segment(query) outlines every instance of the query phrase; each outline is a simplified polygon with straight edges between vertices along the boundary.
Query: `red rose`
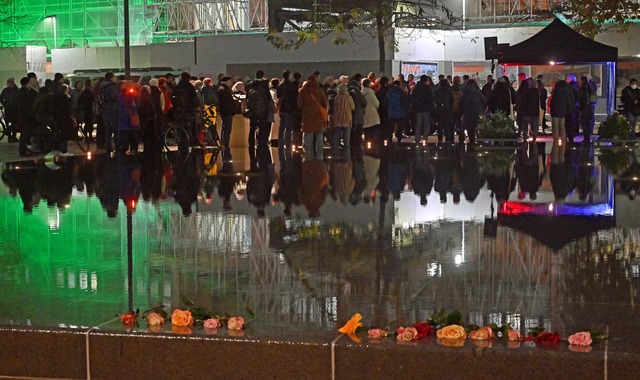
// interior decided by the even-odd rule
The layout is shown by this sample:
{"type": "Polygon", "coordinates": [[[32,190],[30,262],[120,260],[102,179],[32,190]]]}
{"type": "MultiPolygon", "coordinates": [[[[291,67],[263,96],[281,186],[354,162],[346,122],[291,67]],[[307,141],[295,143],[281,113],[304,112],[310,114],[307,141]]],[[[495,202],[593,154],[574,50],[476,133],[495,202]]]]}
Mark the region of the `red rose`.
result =
{"type": "Polygon", "coordinates": [[[128,312],[126,313],[121,315],[120,318],[123,325],[132,326],[130,325],[135,325],[137,321],[137,316],[132,312],[128,312]]]}
{"type": "Polygon", "coordinates": [[[433,331],[432,327],[428,324],[424,322],[420,322],[415,324],[411,327],[413,327],[417,330],[418,334],[418,339],[428,336],[432,335],[433,331]]]}
{"type": "Polygon", "coordinates": [[[542,332],[536,336],[535,341],[537,343],[550,345],[552,344],[556,344],[560,341],[560,337],[559,333],[555,332],[542,332]]]}

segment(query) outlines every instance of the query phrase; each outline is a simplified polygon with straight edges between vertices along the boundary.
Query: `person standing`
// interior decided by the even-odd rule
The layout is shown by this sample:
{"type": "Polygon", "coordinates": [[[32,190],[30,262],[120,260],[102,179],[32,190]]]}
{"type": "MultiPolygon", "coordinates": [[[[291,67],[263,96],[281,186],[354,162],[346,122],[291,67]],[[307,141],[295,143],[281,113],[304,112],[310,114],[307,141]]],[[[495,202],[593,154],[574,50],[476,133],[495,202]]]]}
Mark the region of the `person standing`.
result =
{"type": "Polygon", "coordinates": [[[35,124],[34,101],[38,93],[31,88],[31,80],[27,77],[23,77],[20,81],[21,88],[19,89],[18,104],[16,119],[20,131],[19,148],[18,148],[20,156],[28,156],[27,145],[29,145],[35,124]]]}
{"type": "Polygon", "coordinates": [[[310,75],[302,87],[298,97],[298,108],[301,114],[305,156],[307,158],[315,157],[317,159],[323,158],[323,135],[325,123],[321,116],[327,110],[328,102],[325,93],[320,87],[314,75],[310,75]]]}
{"type": "Polygon", "coordinates": [[[351,132],[353,113],[355,107],[353,99],[350,95],[347,86],[341,83],[337,89],[337,94],[331,103],[331,108],[330,112],[333,129],[331,143],[333,154],[337,156],[341,138],[344,145],[344,157],[348,157],[350,145],[351,132]]]}
{"type": "Polygon", "coordinates": [[[293,133],[296,123],[296,112],[298,93],[298,88],[296,82],[292,82],[290,79],[291,74],[289,70],[283,71],[283,81],[278,87],[277,92],[279,104],[280,122],[280,127],[278,137],[278,142],[279,146],[283,146],[290,147],[293,133]]]}
{"type": "Polygon", "coordinates": [[[227,151],[229,149],[230,139],[232,128],[233,118],[236,113],[236,102],[231,91],[232,77],[224,75],[220,80],[220,83],[217,90],[217,95],[219,102],[219,111],[222,121],[221,133],[222,145],[227,151]]]}
{"type": "Polygon", "coordinates": [[[590,85],[587,76],[581,76],[579,80],[579,98],[578,102],[579,106],[579,114],[580,126],[582,129],[584,136],[584,141],[589,141],[593,130],[592,128],[594,115],[592,106],[595,102],[597,95],[590,85]]]}
{"type": "Polygon", "coordinates": [[[269,122],[269,115],[274,109],[274,104],[269,89],[268,81],[264,77],[264,72],[261,70],[257,70],[255,79],[246,85],[247,113],[250,120],[250,131],[248,141],[250,147],[255,147],[256,139],[256,133],[258,134],[257,139],[259,145],[267,145],[269,139],[271,127],[271,122],[269,122]]]}
{"type": "Polygon", "coordinates": [[[566,143],[567,136],[566,125],[565,127],[566,116],[573,111],[575,103],[573,89],[564,79],[563,73],[558,75],[558,80],[553,87],[550,104],[550,112],[552,119],[552,131],[554,143],[560,145],[566,143]]]}
{"type": "Polygon", "coordinates": [[[640,89],[637,85],[637,80],[634,78],[630,78],[629,85],[625,87],[622,91],[621,96],[621,103],[623,104],[623,108],[630,125],[630,130],[632,134],[634,134],[638,115],[640,115],[640,89]]]}
{"type": "Polygon", "coordinates": [[[4,108],[4,112],[6,127],[6,132],[8,135],[8,140],[10,143],[14,143],[18,141],[16,137],[16,121],[18,110],[18,105],[19,91],[15,83],[14,78],[8,78],[6,83],[7,85],[0,94],[0,103],[4,108]]]}
{"type": "Polygon", "coordinates": [[[87,142],[88,143],[92,142],[93,140],[92,136],[94,128],[92,103],[94,99],[94,92],[91,79],[86,79],[84,89],[78,98],[77,102],[77,106],[80,111],[82,116],[82,120],[77,120],[83,123],[83,130],[85,134],[87,142]]]}
{"type": "Polygon", "coordinates": [[[541,104],[540,93],[537,87],[533,83],[533,78],[528,78],[523,82],[522,87],[526,88],[522,99],[518,109],[522,114],[522,126],[521,130],[523,139],[526,140],[528,136],[532,136],[534,142],[537,138],[539,118],[541,104]]]}
{"type": "Polygon", "coordinates": [[[434,95],[435,108],[434,109],[435,119],[437,123],[437,130],[438,142],[442,142],[444,136],[445,141],[449,143],[454,143],[454,137],[453,122],[454,120],[452,111],[453,97],[453,93],[449,81],[446,79],[442,79],[438,84],[438,88],[434,95]]]}
{"type": "Polygon", "coordinates": [[[475,144],[477,125],[481,114],[483,114],[487,107],[487,101],[479,88],[475,79],[470,79],[464,87],[461,102],[461,106],[463,113],[463,130],[461,130],[459,138],[460,143],[464,143],[464,133],[466,129],[470,144],[475,144]]]}
{"type": "Polygon", "coordinates": [[[105,147],[108,153],[118,151],[120,147],[120,136],[118,126],[118,120],[119,106],[118,108],[119,96],[115,75],[111,72],[105,73],[105,79],[101,84],[101,91],[104,104],[103,118],[105,126],[105,147]],[[112,145],[112,138],[113,140],[115,145],[112,145]]]}
{"type": "Polygon", "coordinates": [[[360,84],[358,80],[351,80],[348,85],[348,90],[354,102],[355,108],[353,111],[353,126],[350,132],[351,134],[350,144],[353,146],[360,146],[362,142],[362,138],[364,119],[364,115],[367,104],[367,102],[360,89],[360,84]]]}
{"type": "Polygon", "coordinates": [[[399,144],[401,142],[403,135],[403,128],[405,120],[407,116],[408,108],[408,97],[406,92],[402,88],[402,83],[397,80],[388,89],[385,101],[386,101],[388,113],[388,125],[382,139],[391,141],[394,133],[399,144]]]}
{"type": "Polygon", "coordinates": [[[140,122],[140,114],[138,113],[139,103],[138,90],[133,83],[128,83],[122,87],[122,89],[118,104],[119,109],[118,118],[118,127],[120,131],[122,140],[121,146],[126,149],[126,155],[133,155],[137,154],[138,148],[138,135],[141,127],[140,122]]]}
{"type": "Polygon", "coordinates": [[[379,102],[374,90],[371,86],[372,84],[369,79],[362,79],[362,89],[361,91],[366,101],[366,106],[364,114],[364,122],[363,127],[366,141],[376,145],[379,143],[379,139],[380,117],[378,112],[379,106],[379,102]]]}
{"type": "Polygon", "coordinates": [[[539,99],[541,110],[540,108],[539,115],[538,124],[541,126],[543,134],[546,134],[546,126],[547,128],[546,121],[546,107],[548,95],[548,92],[546,88],[542,79],[537,79],[537,89],[539,93],[539,99]]]}
{"type": "Polygon", "coordinates": [[[410,96],[411,103],[416,114],[415,133],[415,142],[418,143],[427,138],[430,133],[431,115],[434,104],[433,94],[427,84],[428,78],[426,75],[422,75],[419,80],[410,96]]]}

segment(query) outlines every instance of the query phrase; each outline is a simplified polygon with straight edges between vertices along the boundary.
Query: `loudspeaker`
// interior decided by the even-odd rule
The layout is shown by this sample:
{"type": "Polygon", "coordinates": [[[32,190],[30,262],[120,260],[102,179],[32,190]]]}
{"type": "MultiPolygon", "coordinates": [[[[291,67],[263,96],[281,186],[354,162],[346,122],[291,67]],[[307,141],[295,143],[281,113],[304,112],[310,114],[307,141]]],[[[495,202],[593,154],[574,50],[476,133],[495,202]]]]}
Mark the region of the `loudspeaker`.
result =
{"type": "Polygon", "coordinates": [[[485,55],[485,59],[488,60],[497,59],[498,57],[498,38],[496,37],[485,37],[484,40],[485,55]]]}
{"type": "Polygon", "coordinates": [[[506,43],[502,44],[498,44],[497,53],[497,59],[502,59],[504,55],[505,52],[510,48],[510,44],[509,43],[506,43]]]}

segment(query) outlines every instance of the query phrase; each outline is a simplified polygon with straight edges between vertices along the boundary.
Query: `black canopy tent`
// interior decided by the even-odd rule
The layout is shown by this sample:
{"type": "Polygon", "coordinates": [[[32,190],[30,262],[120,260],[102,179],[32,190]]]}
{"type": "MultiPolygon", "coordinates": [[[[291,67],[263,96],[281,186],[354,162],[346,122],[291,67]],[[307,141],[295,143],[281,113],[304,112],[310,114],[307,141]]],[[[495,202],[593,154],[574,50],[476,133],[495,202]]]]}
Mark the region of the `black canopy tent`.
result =
{"type": "Polygon", "coordinates": [[[518,66],[529,65],[581,64],[607,64],[608,90],[606,94],[607,98],[607,112],[612,113],[615,108],[615,64],[618,59],[618,48],[597,42],[585,37],[572,29],[556,17],[552,22],[539,32],[531,37],[517,44],[499,49],[498,54],[498,63],[502,65],[518,66]]]}
{"type": "Polygon", "coordinates": [[[538,33],[524,41],[509,47],[504,50],[498,60],[498,64],[519,65],[548,65],[552,62],[560,64],[599,63],[618,62],[618,49],[595,41],[583,36],[566,25],[557,17],[553,22],[548,25],[538,33]]]}

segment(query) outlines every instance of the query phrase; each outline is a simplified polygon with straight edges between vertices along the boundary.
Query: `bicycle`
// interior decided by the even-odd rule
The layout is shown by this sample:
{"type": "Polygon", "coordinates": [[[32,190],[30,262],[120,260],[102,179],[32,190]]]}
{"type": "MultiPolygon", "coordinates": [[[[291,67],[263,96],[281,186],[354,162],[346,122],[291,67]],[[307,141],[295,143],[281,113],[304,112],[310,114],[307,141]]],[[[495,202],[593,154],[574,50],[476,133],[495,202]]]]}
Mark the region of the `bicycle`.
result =
{"type": "Polygon", "coordinates": [[[183,151],[188,150],[190,146],[190,139],[189,134],[185,128],[180,125],[176,123],[169,123],[169,125],[164,133],[164,144],[167,151],[175,151],[173,150],[183,151]]]}
{"type": "Polygon", "coordinates": [[[87,134],[81,124],[79,123],[73,118],[72,122],[76,131],[75,137],[76,135],[75,141],[79,147],[82,152],[89,152],[91,148],[91,141],[93,138],[92,136],[87,134]]]}
{"type": "Polygon", "coordinates": [[[213,146],[219,149],[222,145],[219,135],[217,132],[217,107],[212,105],[205,105],[203,111],[203,126],[199,129],[198,136],[198,140],[201,146],[205,147],[208,146],[213,146]]]}

